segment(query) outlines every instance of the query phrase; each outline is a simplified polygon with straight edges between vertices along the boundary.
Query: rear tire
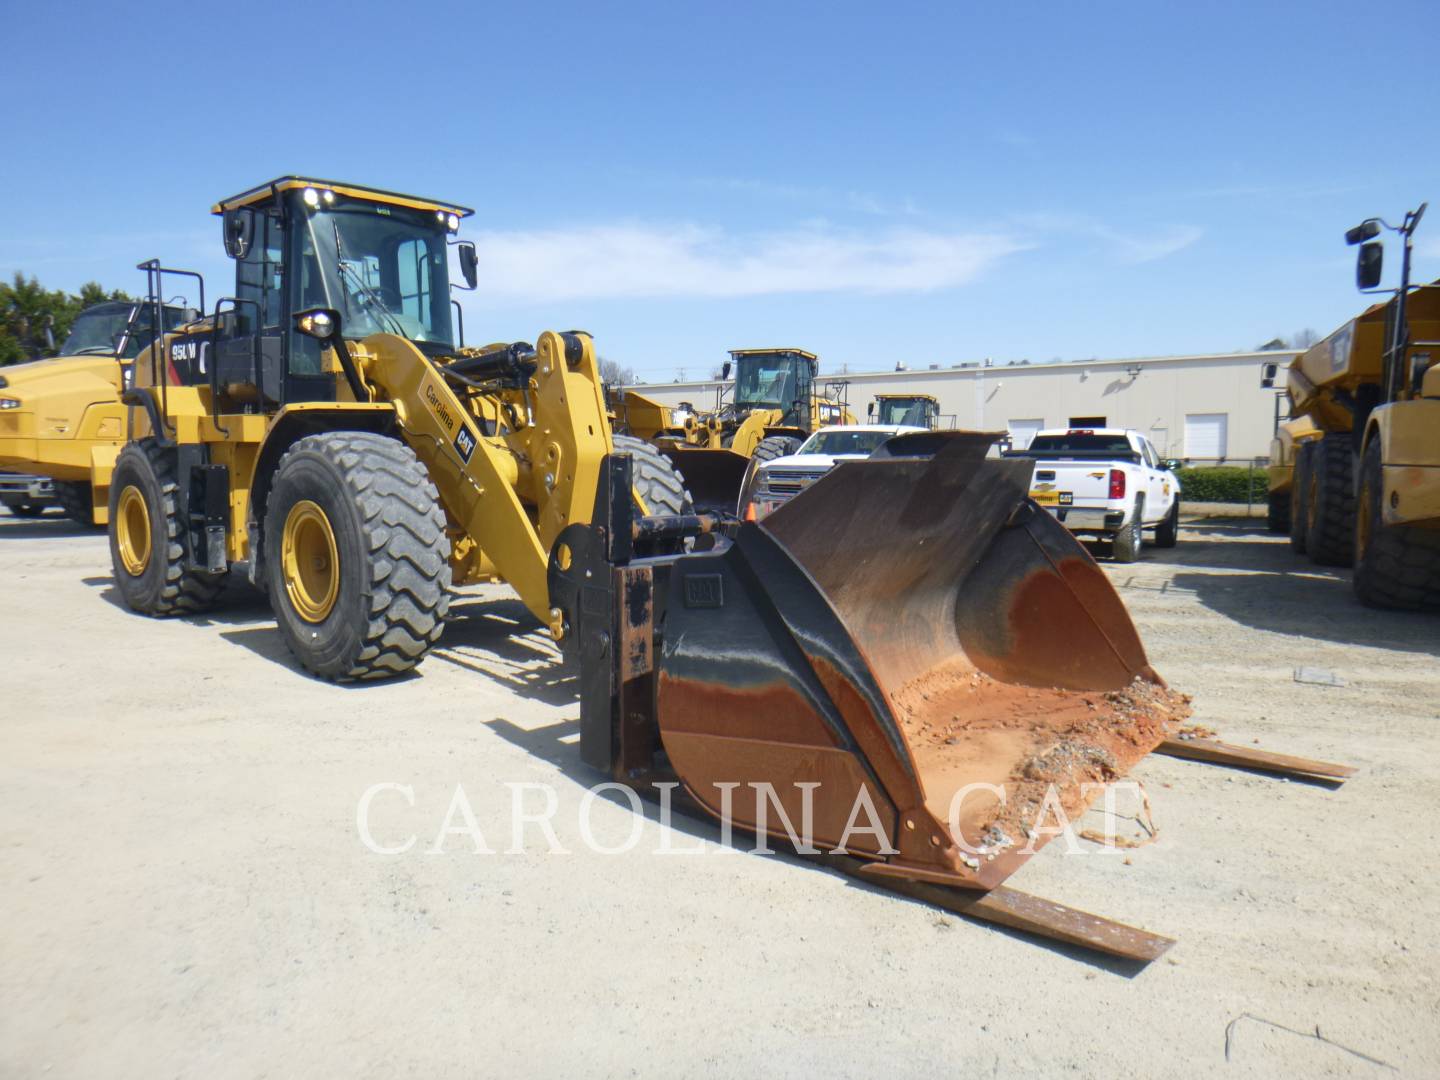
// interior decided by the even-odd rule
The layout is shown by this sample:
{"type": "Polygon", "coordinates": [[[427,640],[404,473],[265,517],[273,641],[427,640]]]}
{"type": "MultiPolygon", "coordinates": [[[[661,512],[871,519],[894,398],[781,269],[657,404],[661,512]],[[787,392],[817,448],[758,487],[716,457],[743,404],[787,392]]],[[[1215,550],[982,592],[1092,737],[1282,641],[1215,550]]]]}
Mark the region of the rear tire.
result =
{"type": "Polygon", "coordinates": [[[1292,495],[1290,491],[1278,492],[1270,491],[1267,496],[1267,528],[1269,532],[1284,534],[1289,532],[1291,527],[1291,507],[1292,495]]]}
{"type": "Polygon", "coordinates": [[[127,444],[118,455],[111,483],[109,507],[109,543],[114,581],[127,606],[139,613],[159,617],[195,614],[210,609],[223,590],[225,577],[187,568],[183,532],[178,509],[175,454],[149,438],[127,444]]]}
{"type": "Polygon", "coordinates": [[[1112,549],[1113,557],[1116,562],[1129,563],[1137,561],[1143,545],[1143,500],[1136,500],[1132,519],[1114,535],[1112,549]]]}
{"type": "Polygon", "coordinates": [[[1296,448],[1295,459],[1290,496],[1290,519],[1289,537],[1291,550],[1298,554],[1306,553],[1307,543],[1308,505],[1307,496],[1309,487],[1310,451],[1311,443],[1305,443],[1296,448]]]}
{"type": "Polygon", "coordinates": [[[437,492],[426,471],[410,448],[395,440],[370,433],[341,431],[300,438],[281,458],[266,508],[264,556],[270,601],[283,637],[305,668],[321,678],[338,681],[389,678],[413,669],[441,637],[451,597],[450,545],[437,492]]]}
{"type": "Polygon", "coordinates": [[[1380,444],[1377,436],[1366,450],[1362,461],[1356,525],[1354,591],[1360,601],[1370,607],[1415,610],[1440,610],[1440,530],[1422,529],[1410,526],[1384,526],[1383,521],[1383,475],[1380,444]]]}
{"type": "Polygon", "coordinates": [[[1331,433],[1311,444],[1310,467],[1308,471],[1306,546],[1312,561],[1320,565],[1350,566],[1354,557],[1355,503],[1351,437],[1349,433],[1331,433]]]}
{"type": "Polygon", "coordinates": [[[1173,548],[1177,545],[1178,539],[1180,501],[1178,495],[1174,500],[1170,511],[1162,522],[1156,526],[1154,543],[1157,548],[1173,548]]]}
{"type": "Polygon", "coordinates": [[[12,515],[24,519],[33,519],[42,516],[47,508],[44,504],[24,503],[6,503],[7,508],[12,515]]]}
{"type": "Polygon", "coordinates": [[[57,500],[68,518],[78,524],[88,528],[94,528],[93,501],[92,485],[87,482],[58,482],[54,484],[57,500]]]}

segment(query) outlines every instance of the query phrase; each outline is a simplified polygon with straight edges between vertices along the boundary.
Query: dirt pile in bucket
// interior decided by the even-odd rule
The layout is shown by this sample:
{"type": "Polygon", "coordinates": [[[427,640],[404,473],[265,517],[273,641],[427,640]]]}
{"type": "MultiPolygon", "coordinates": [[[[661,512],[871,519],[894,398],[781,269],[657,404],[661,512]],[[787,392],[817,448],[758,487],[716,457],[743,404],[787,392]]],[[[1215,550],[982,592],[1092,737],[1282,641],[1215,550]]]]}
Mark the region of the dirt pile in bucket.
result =
{"type": "Polygon", "coordinates": [[[1055,802],[1072,821],[1103,791],[1103,785],[1124,775],[1190,714],[1189,698],[1141,675],[1121,689],[1084,691],[1024,686],[995,680],[960,658],[936,667],[902,687],[892,702],[922,778],[929,810],[941,821],[950,821],[952,801],[971,784],[996,785],[1004,794],[976,788],[965,793],[957,814],[961,834],[972,845],[998,848],[1022,845],[1035,827],[1056,825],[1055,802]]]}

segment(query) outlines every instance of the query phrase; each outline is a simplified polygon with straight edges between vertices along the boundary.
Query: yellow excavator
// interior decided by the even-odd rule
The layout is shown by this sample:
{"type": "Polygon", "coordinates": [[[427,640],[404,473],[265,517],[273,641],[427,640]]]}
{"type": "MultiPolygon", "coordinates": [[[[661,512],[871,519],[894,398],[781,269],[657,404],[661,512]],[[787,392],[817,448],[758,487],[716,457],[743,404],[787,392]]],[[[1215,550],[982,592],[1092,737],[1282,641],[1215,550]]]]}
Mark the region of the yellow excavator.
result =
{"type": "MultiPolygon", "coordinates": [[[[453,238],[468,210],[454,203],[301,176],[279,177],[214,205],[236,273],[234,292],[205,306],[203,280],[152,261],[144,264],[154,305],[179,275],[194,281],[206,315],[170,331],[140,358],[126,399],[133,438],[119,455],[110,487],[110,547],[117,590],[131,608],[151,616],[193,613],[216,603],[227,571],[265,588],[288,648],[311,673],[338,681],[386,677],[414,668],[442,636],[453,585],[503,580],[558,642],[577,675],[582,758],[607,775],[640,788],[679,782],[694,805],[765,836],[805,832],[799,849],[852,859],[869,879],[894,886],[991,891],[1045,841],[1026,825],[1044,805],[1073,815],[1161,740],[1186,707],[1151,668],[1125,608],[1103,572],[1067,531],[1028,500],[1029,461],[985,459],[995,434],[925,432],[894,441],[870,460],[845,463],[758,525],[694,509],[673,466],[648,443],[611,434],[593,340],[585,332],[544,332],[534,341],[467,347],[452,333],[450,251],[468,285],[476,282],[476,249],[453,238]]],[[[1088,944],[1102,921],[1052,905],[1017,914],[1014,899],[986,894],[994,918],[1088,944]]]]}
{"type": "MultiPolygon", "coordinates": [[[[42,513],[49,500],[57,502],[71,519],[85,526],[106,524],[109,471],[125,439],[126,410],[120,401],[134,357],[153,340],[154,305],[123,301],[107,301],[87,308],[76,317],[57,357],[6,367],[0,375],[0,471],[0,496],[12,489],[18,492],[11,509],[22,517],[42,513]],[[32,494],[41,484],[41,499],[32,494]]],[[[173,305],[161,304],[158,309],[167,329],[187,320],[191,313],[173,305]]]]}

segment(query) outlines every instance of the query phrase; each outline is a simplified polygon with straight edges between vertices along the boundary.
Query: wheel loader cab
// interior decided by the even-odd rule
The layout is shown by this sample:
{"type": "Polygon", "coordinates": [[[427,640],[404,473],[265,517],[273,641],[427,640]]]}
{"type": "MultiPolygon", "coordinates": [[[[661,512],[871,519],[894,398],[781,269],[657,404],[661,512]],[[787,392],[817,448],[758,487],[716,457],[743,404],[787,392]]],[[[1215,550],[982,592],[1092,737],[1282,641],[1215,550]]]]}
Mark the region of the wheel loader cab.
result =
{"type": "Polygon", "coordinates": [[[730,353],[736,370],[736,378],[733,402],[737,418],[742,419],[754,410],[778,410],[782,417],[771,426],[797,428],[808,432],[811,427],[811,405],[817,368],[817,356],[801,350],[735,350],[730,353]]]}
{"type": "MultiPolygon", "coordinates": [[[[290,177],[219,202],[212,211],[221,216],[226,249],[236,262],[235,293],[215,303],[215,383],[222,394],[255,409],[357,398],[356,388],[324,365],[325,342],[298,330],[296,314],[322,308],[338,312],[342,337],[357,341],[381,332],[407,338],[430,358],[453,353],[447,241],[468,211],[381,193],[290,177]]],[[[206,379],[199,350],[185,349],[171,359],[183,382],[198,383],[206,379]]]]}

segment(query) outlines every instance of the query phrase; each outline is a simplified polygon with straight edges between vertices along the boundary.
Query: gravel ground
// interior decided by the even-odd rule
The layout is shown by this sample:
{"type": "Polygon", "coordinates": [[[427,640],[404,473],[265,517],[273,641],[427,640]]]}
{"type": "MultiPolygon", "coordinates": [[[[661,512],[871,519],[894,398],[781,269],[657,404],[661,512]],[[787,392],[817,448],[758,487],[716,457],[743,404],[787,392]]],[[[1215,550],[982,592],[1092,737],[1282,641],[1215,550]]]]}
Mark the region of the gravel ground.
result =
{"type": "MultiPolygon", "coordinates": [[[[1196,719],[1230,740],[1355,764],[1360,773],[1340,790],[1154,756],[1136,768],[1152,802],[1159,839],[1121,858],[1047,847],[1010,881],[1015,887],[1180,938],[1166,958],[1140,969],[943,914],[788,857],[725,853],[705,823],[663,829],[647,804],[636,850],[612,857],[586,851],[577,821],[591,773],[577,761],[574,700],[524,610],[501,588],[468,592],[442,647],[412,679],[355,689],[319,684],[295,670],[259,598],[240,592],[210,618],[146,622],[117,607],[103,538],[58,521],[0,521],[1,638],[9,684],[0,757],[0,884],[6,898],[0,965],[0,1075],[77,1077],[557,1074],[798,1075],[1334,1076],[1433,1075],[1440,1066],[1437,851],[1425,840],[1440,785],[1440,619],[1359,609],[1343,575],[1296,562],[1284,544],[1237,520],[1187,521],[1178,548],[1109,567],[1159,670],[1195,700],[1196,719]],[[508,854],[510,785],[539,782],[558,791],[557,855],[533,832],[523,854],[508,854]],[[427,855],[459,783],[494,854],[477,854],[463,835],[427,855]],[[386,781],[413,788],[414,807],[394,788],[377,795],[369,818],[378,844],[420,838],[405,854],[375,855],[359,841],[356,805],[367,788],[386,781]],[[1298,667],[1326,669],[1345,685],[1297,684],[1298,667]],[[662,842],[705,854],[661,855],[662,842]]],[[[619,845],[638,819],[625,804],[600,799],[591,816],[598,841],[619,845]]]]}

